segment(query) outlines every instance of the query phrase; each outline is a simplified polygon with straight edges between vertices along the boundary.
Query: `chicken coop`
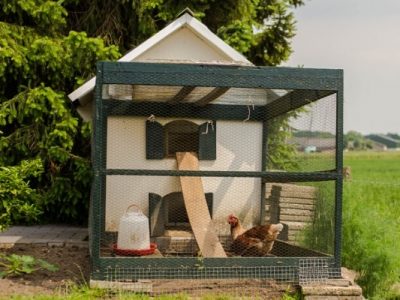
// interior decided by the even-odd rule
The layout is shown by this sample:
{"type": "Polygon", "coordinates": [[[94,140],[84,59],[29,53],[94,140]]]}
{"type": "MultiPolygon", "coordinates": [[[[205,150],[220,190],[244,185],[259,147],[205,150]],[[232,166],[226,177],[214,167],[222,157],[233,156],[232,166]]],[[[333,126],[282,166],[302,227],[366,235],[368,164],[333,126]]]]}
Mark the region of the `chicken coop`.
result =
{"type": "Polygon", "coordinates": [[[156,293],[181,290],[190,279],[194,290],[202,288],[207,284],[244,289],[255,283],[262,285],[267,279],[294,283],[318,281],[340,277],[342,173],[343,70],[272,67],[255,67],[208,31],[202,24],[189,15],[185,14],[119,62],[98,62],[96,77],[69,96],[76,103],[82,116],[89,118],[93,108],[93,180],[89,230],[90,238],[91,281],[105,284],[119,282],[143,291],[156,293]],[[122,248],[121,221],[131,211],[145,221],[144,237],[136,240],[147,245],[139,250],[122,248]],[[189,44],[190,51],[175,49],[193,33],[195,37],[189,44]],[[245,247],[237,252],[232,246],[240,238],[245,247]],[[268,233],[242,239],[248,231],[268,233]],[[250,252],[267,241],[270,247],[250,252]],[[93,107],[87,96],[94,88],[93,107]],[[276,224],[277,232],[271,233],[268,224],[276,224]],[[238,221],[233,226],[229,219],[233,217],[238,221]],[[209,49],[197,54],[201,47],[209,49]],[[166,51],[173,46],[175,52],[166,51]]]}

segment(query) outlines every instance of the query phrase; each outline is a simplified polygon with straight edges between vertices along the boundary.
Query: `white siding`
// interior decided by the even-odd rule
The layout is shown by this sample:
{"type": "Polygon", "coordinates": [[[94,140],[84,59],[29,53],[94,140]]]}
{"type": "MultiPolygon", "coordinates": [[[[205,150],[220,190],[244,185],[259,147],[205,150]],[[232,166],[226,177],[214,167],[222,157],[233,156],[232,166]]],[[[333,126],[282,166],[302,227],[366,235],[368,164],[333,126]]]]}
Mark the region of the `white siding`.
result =
{"type": "MultiPolygon", "coordinates": [[[[241,171],[261,171],[261,156],[262,124],[258,122],[226,121],[217,121],[217,159],[213,161],[200,161],[200,170],[241,171]]],[[[146,118],[120,117],[112,117],[108,119],[107,168],[112,169],[149,169],[176,170],[176,160],[172,158],[160,160],[146,160],[145,149],[145,124],[146,118]]],[[[229,213],[239,214],[246,224],[256,223],[259,218],[261,192],[260,179],[254,178],[211,177],[203,177],[204,192],[214,192],[214,220],[220,225],[221,231],[227,231],[226,218],[229,213]]],[[[163,196],[172,192],[180,191],[179,179],[175,177],[133,176],[108,176],[106,190],[106,218],[107,230],[115,230],[119,219],[125,210],[130,204],[134,203],[140,206],[146,215],[148,210],[148,193],[156,193],[163,196]]],[[[174,119],[159,118],[158,122],[165,124],[174,119]]],[[[208,120],[191,120],[198,124],[206,122],[208,120]]]]}
{"type": "Polygon", "coordinates": [[[232,59],[208,42],[207,42],[202,39],[192,30],[185,26],[177,30],[145,52],[138,56],[134,61],[171,61],[175,62],[177,61],[206,62],[219,61],[232,62],[232,59]]]}

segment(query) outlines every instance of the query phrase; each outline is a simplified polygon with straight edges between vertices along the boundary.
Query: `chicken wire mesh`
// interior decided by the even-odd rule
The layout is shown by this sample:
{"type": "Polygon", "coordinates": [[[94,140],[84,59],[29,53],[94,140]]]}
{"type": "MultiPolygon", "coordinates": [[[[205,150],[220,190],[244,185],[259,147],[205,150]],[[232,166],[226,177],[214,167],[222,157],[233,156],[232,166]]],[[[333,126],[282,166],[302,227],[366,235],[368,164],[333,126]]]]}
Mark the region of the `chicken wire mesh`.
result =
{"type": "Polygon", "coordinates": [[[126,283],[126,289],[148,294],[154,296],[169,294],[179,294],[191,297],[196,297],[229,295],[230,299],[233,297],[253,299],[281,299],[282,293],[290,291],[288,284],[296,284],[298,275],[294,267],[256,267],[243,269],[234,267],[224,268],[205,268],[195,272],[186,269],[168,268],[161,268],[157,269],[157,275],[147,269],[141,268],[107,268],[106,273],[106,281],[111,282],[126,283]],[[173,280],[169,279],[173,276],[173,280]]]}
{"type": "MultiPolygon", "coordinates": [[[[250,278],[261,280],[283,280],[289,282],[299,282],[300,269],[299,258],[319,258],[323,263],[322,278],[328,265],[327,276],[336,276],[340,246],[340,192],[341,168],[339,135],[341,127],[337,123],[340,98],[335,90],[300,89],[260,88],[230,79],[232,86],[177,85],[178,77],[162,79],[160,74],[145,74],[143,80],[138,73],[130,84],[125,84],[127,73],[101,71],[97,84],[94,160],[95,175],[91,227],[93,277],[111,281],[158,279],[198,280],[194,290],[203,288],[207,279],[221,279],[232,278],[231,284],[239,279],[245,282],[250,278]],[[120,247],[121,223],[132,204],[148,219],[149,246],[147,254],[120,247]],[[157,80],[174,81],[167,85],[157,84],[157,80]]],[[[216,74],[210,73],[201,77],[191,74],[198,81],[210,77],[218,81],[216,74]]],[[[317,272],[321,267],[319,263],[311,263],[317,272]]],[[[308,271],[301,274],[306,279],[308,271]]]]}

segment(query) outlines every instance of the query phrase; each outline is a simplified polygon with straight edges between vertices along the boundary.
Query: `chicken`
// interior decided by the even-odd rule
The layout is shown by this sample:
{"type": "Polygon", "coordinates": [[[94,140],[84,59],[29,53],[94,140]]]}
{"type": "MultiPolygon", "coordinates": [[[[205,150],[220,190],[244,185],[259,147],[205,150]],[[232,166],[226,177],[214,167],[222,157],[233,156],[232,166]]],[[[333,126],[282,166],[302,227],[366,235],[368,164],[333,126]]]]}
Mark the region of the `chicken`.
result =
{"type": "Polygon", "coordinates": [[[237,217],[232,214],[228,216],[228,222],[230,225],[231,234],[233,242],[232,241],[231,250],[236,254],[242,256],[268,256],[273,246],[274,242],[279,234],[283,229],[283,225],[279,223],[277,224],[259,225],[247,230],[242,227],[241,223],[237,217]]]}

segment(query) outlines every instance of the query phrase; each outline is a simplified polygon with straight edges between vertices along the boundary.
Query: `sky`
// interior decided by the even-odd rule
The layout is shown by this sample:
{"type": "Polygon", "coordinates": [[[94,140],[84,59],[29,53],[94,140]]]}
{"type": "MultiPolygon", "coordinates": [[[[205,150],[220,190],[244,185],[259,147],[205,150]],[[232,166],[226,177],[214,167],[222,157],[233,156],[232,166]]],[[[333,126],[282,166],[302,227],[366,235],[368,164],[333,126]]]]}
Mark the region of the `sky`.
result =
{"type": "Polygon", "coordinates": [[[297,33],[292,42],[294,52],[285,66],[319,68],[344,69],[344,131],[355,130],[364,134],[373,133],[400,133],[400,0],[305,0],[305,5],[298,8],[294,11],[297,22],[297,33]]]}

